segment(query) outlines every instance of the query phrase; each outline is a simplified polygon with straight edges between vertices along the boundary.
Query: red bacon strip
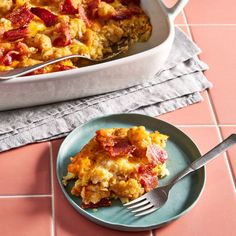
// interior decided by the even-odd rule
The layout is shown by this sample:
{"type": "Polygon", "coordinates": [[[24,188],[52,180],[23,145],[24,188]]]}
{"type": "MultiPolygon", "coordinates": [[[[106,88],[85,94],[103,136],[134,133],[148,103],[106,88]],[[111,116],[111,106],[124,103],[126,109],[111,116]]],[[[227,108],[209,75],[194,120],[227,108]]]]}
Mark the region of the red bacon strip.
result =
{"type": "Polygon", "coordinates": [[[64,2],[61,6],[61,9],[62,13],[67,14],[74,15],[78,13],[78,9],[75,8],[72,2],[72,0],[64,0],[64,2]]]}
{"type": "Polygon", "coordinates": [[[84,8],[82,7],[84,6],[80,5],[78,7],[78,12],[80,16],[80,17],[88,27],[92,25],[91,24],[90,20],[89,20],[84,8]]]}
{"type": "Polygon", "coordinates": [[[143,186],[146,192],[147,192],[157,187],[158,183],[158,181],[157,177],[147,174],[146,174],[142,175],[142,176],[140,180],[141,185],[143,186]]]}
{"type": "Polygon", "coordinates": [[[127,5],[131,4],[135,5],[140,6],[141,1],[139,0],[121,0],[121,2],[123,5],[127,5]]]}
{"type": "Polygon", "coordinates": [[[88,4],[87,6],[88,12],[90,18],[95,18],[97,15],[97,10],[99,5],[101,1],[102,0],[91,0],[88,4]]]}
{"type": "Polygon", "coordinates": [[[71,66],[67,66],[65,65],[59,64],[58,66],[57,64],[56,70],[59,71],[64,71],[72,69],[73,69],[75,68],[71,66]]]}
{"type": "Polygon", "coordinates": [[[26,38],[28,35],[28,28],[26,27],[20,27],[22,28],[14,29],[7,31],[3,34],[4,39],[5,39],[9,41],[14,41],[22,38],[26,38]]]}
{"type": "Polygon", "coordinates": [[[8,52],[4,53],[4,51],[0,50],[0,63],[6,66],[10,66],[12,64],[13,60],[20,60],[24,55],[28,56],[31,53],[27,45],[21,42],[17,42],[13,44],[14,47],[10,50],[8,52]]]}
{"type": "Polygon", "coordinates": [[[101,0],[104,2],[109,3],[113,3],[115,1],[113,0],[101,0]]]}
{"type": "Polygon", "coordinates": [[[141,185],[145,188],[145,191],[149,191],[153,189],[158,186],[158,181],[157,177],[153,174],[152,170],[155,166],[152,164],[148,164],[150,165],[140,165],[138,169],[138,173],[140,174],[140,181],[141,185]]]}
{"type": "Polygon", "coordinates": [[[57,22],[58,16],[53,14],[53,13],[49,11],[46,9],[38,7],[32,7],[31,10],[32,13],[37,16],[42,20],[43,20],[46,26],[49,27],[55,25],[57,22]]]}
{"type": "Polygon", "coordinates": [[[0,48],[0,58],[2,58],[4,54],[4,49],[2,48],[0,48]]]}
{"type": "Polygon", "coordinates": [[[155,165],[160,164],[164,164],[166,162],[167,158],[167,152],[159,147],[159,146],[155,144],[150,144],[152,145],[149,145],[146,152],[146,156],[148,159],[149,163],[151,163],[155,165]]]}
{"type": "Polygon", "coordinates": [[[33,20],[34,16],[26,6],[23,6],[10,13],[6,18],[10,20],[15,27],[22,27],[27,25],[33,20]]]}
{"type": "Polygon", "coordinates": [[[38,69],[34,71],[27,74],[27,76],[37,75],[41,74],[45,74],[46,72],[45,68],[40,68],[42,69],[38,69]]]}
{"type": "Polygon", "coordinates": [[[95,204],[91,203],[90,203],[86,205],[87,204],[82,203],[81,207],[84,209],[95,208],[102,207],[106,207],[111,206],[111,200],[108,198],[104,198],[100,200],[101,201],[95,204]]]}
{"type": "Polygon", "coordinates": [[[97,9],[101,1],[102,0],[90,0],[88,3],[88,9],[91,10],[97,9]]]}
{"type": "Polygon", "coordinates": [[[53,45],[57,47],[63,47],[68,45],[71,44],[71,36],[69,28],[69,25],[67,23],[61,22],[63,23],[60,23],[56,29],[60,36],[53,41],[53,45]]]}
{"type": "Polygon", "coordinates": [[[132,16],[134,15],[138,15],[142,13],[142,11],[140,7],[134,5],[131,7],[126,8],[128,9],[119,9],[114,12],[111,17],[114,20],[121,20],[128,19],[132,16]]]}
{"type": "Polygon", "coordinates": [[[18,54],[22,56],[23,55],[29,55],[30,53],[30,51],[28,47],[25,43],[21,42],[17,42],[14,47],[14,50],[20,53],[18,54]]]}
{"type": "Polygon", "coordinates": [[[124,140],[120,139],[122,140],[117,140],[115,144],[112,148],[112,149],[109,150],[109,154],[113,157],[119,156],[126,155],[133,153],[135,149],[135,146],[131,145],[128,141],[129,140],[124,140]]]}
{"type": "Polygon", "coordinates": [[[19,55],[19,52],[12,50],[8,52],[3,56],[2,57],[1,59],[0,57],[0,63],[4,65],[5,66],[9,66],[11,65],[13,60],[14,60],[14,57],[19,55]]]}
{"type": "Polygon", "coordinates": [[[100,130],[99,129],[96,133],[96,139],[105,151],[107,151],[111,157],[115,157],[119,156],[132,154],[135,150],[136,149],[135,146],[130,143],[129,140],[120,138],[115,136],[111,136],[107,135],[100,130]]]}

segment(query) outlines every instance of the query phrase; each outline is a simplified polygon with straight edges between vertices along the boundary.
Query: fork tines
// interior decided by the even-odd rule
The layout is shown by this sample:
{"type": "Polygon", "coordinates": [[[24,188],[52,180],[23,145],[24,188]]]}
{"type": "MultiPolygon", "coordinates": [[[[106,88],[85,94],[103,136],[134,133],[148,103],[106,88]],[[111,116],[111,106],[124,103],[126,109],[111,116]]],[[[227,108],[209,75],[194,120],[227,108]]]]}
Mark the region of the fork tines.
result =
{"type": "Polygon", "coordinates": [[[146,199],[145,195],[142,196],[132,201],[125,204],[123,205],[128,208],[127,209],[131,210],[132,213],[139,213],[134,215],[136,216],[143,216],[147,214],[149,214],[155,211],[156,209],[150,201],[146,199]]]}

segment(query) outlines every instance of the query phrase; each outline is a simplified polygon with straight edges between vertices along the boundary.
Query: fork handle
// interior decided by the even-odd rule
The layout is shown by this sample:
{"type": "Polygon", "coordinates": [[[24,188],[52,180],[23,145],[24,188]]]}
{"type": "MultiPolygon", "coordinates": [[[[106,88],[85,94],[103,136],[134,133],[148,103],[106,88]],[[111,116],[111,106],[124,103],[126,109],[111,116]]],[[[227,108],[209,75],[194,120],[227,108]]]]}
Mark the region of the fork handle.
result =
{"type": "Polygon", "coordinates": [[[174,179],[170,182],[169,187],[171,188],[174,184],[187,175],[192,172],[200,168],[206,164],[210,161],[217,157],[218,155],[222,153],[228,149],[233,145],[236,143],[236,134],[231,134],[231,135],[204,155],[193,162],[185,169],[174,179]]]}

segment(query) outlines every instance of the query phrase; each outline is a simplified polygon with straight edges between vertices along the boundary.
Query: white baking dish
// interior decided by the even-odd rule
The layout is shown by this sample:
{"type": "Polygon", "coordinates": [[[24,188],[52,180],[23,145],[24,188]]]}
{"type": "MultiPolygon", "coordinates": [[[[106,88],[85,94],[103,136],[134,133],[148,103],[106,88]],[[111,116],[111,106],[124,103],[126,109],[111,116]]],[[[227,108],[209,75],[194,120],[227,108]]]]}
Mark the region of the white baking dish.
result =
{"type": "Polygon", "coordinates": [[[179,0],[173,8],[168,8],[163,4],[161,0],[142,0],[142,6],[150,17],[153,28],[152,36],[148,42],[136,44],[131,51],[123,57],[115,60],[72,70],[47,74],[32,76],[26,76],[5,81],[0,81],[0,110],[4,110],[57,102],[104,93],[129,87],[147,81],[155,75],[160,69],[169,55],[174,38],[174,20],[177,15],[189,0],[179,0]]]}

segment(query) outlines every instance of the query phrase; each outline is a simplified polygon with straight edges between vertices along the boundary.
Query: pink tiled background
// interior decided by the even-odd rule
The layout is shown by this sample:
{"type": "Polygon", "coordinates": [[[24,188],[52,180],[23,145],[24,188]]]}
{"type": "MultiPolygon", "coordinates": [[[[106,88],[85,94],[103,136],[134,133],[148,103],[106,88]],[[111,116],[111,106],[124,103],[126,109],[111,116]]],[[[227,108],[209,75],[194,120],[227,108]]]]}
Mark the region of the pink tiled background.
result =
{"type": "MultiPolygon", "coordinates": [[[[79,235],[83,236],[92,235],[108,235],[169,236],[177,235],[186,236],[204,235],[215,236],[225,235],[230,236],[236,235],[236,191],[235,187],[236,173],[236,146],[210,163],[207,167],[207,179],[204,191],[197,205],[188,213],[174,222],[160,229],[137,233],[121,232],[107,229],[90,222],[75,211],[66,200],[58,186],[55,174],[55,165],[57,153],[61,140],[30,145],[0,154],[0,235],[9,236],[15,235],[22,236],[55,236],[79,235]]],[[[205,73],[214,86],[211,90],[203,93],[204,101],[180,110],[160,116],[159,118],[176,125],[192,138],[204,153],[232,133],[236,133],[236,30],[236,2],[232,0],[190,0],[184,11],[178,16],[175,23],[185,31],[199,46],[203,51],[200,58],[206,62],[211,69],[205,73]]],[[[174,0],[165,0],[169,6],[173,5],[174,0]]]]}

